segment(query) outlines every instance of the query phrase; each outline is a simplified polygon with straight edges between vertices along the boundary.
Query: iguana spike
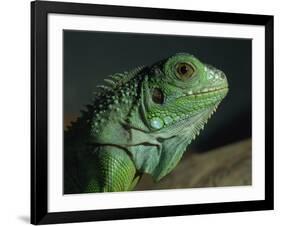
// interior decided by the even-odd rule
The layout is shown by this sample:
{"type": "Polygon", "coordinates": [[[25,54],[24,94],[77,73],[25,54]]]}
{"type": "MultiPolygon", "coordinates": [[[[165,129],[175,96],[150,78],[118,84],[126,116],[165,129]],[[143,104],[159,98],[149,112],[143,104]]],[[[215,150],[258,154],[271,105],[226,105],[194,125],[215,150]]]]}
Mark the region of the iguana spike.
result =
{"type": "MultiPolygon", "coordinates": [[[[109,85],[98,85],[97,88],[99,88],[103,91],[111,91],[116,87],[119,85],[126,84],[127,84],[128,81],[135,76],[142,70],[143,70],[144,66],[140,66],[138,67],[137,67],[128,72],[124,72],[122,75],[122,73],[118,73],[111,75],[108,76],[108,79],[104,79],[104,81],[109,85]]],[[[97,94],[98,96],[101,94],[97,94]]]]}
{"type": "Polygon", "coordinates": [[[115,80],[116,81],[117,81],[121,80],[124,75],[125,74],[119,73],[115,73],[117,74],[109,75],[108,77],[115,80]]]}
{"type": "Polygon", "coordinates": [[[124,75],[122,79],[122,83],[127,83],[127,81],[128,81],[136,75],[139,74],[140,71],[143,70],[144,66],[139,66],[127,72],[124,72],[124,75]]]}
{"type": "Polygon", "coordinates": [[[110,79],[104,79],[105,82],[112,87],[114,87],[116,84],[117,83],[110,79]]]}
{"type": "Polygon", "coordinates": [[[103,85],[99,85],[96,87],[102,90],[107,91],[111,90],[111,88],[107,86],[103,85]]]}
{"type": "Polygon", "coordinates": [[[101,92],[99,91],[95,91],[92,93],[94,97],[93,99],[97,98],[95,97],[100,97],[101,96],[101,92]]]}
{"type": "Polygon", "coordinates": [[[144,66],[139,66],[134,69],[128,72],[128,74],[135,74],[133,75],[138,74],[142,69],[143,71],[144,66]]]}

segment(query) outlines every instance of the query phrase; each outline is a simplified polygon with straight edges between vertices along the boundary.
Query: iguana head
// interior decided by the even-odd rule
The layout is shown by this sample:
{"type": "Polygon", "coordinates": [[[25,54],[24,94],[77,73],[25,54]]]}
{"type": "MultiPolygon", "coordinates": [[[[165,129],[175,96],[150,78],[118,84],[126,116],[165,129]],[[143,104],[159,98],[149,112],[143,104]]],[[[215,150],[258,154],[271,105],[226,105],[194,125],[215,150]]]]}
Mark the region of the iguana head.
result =
{"type": "Polygon", "coordinates": [[[221,71],[213,67],[203,63],[193,56],[189,54],[181,53],[183,54],[177,54],[152,66],[146,81],[144,91],[144,112],[148,127],[153,131],[157,132],[166,133],[176,132],[176,128],[180,122],[181,125],[186,124],[190,125],[192,119],[201,118],[204,114],[206,118],[215,110],[217,106],[226,95],[228,91],[228,84],[225,74],[221,71]]]}
{"type": "Polygon", "coordinates": [[[228,84],[225,74],[221,71],[209,65],[203,63],[193,56],[189,54],[181,53],[155,64],[145,72],[146,75],[142,85],[142,104],[141,104],[143,116],[142,118],[150,132],[145,145],[138,145],[131,148],[131,152],[135,163],[138,170],[148,173],[157,181],[169,173],[177,164],[190,143],[204,126],[208,119],[216,109],[218,105],[226,95],[228,91],[228,84]],[[150,145],[154,139],[154,143],[159,142],[157,146],[150,145]]]}

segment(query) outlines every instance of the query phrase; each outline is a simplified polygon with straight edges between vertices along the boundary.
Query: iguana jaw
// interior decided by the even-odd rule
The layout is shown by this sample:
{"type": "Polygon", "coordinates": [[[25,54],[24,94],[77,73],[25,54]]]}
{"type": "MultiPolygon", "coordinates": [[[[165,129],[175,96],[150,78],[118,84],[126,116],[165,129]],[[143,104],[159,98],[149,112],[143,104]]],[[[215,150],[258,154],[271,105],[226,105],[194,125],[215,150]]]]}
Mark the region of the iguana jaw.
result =
{"type": "Polygon", "coordinates": [[[227,86],[217,87],[203,88],[202,90],[195,92],[191,91],[187,91],[185,94],[185,96],[193,96],[195,97],[200,96],[204,95],[203,96],[207,94],[207,95],[214,94],[222,93],[226,93],[225,95],[227,94],[228,90],[228,86],[226,85],[227,86]]]}
{"type": "Polygon", "coordinates": [[[173,127],[179,123],[183,123],[187,121],[192,121],[193,116],[199,115],[203,112],[211,112],[216,109],[216,108],[221,101],[226,95],[228,91],[227,85],[224,87],[207,89],[209,90],[204,89],[200,92],[192,93],[188,93],[184,94],[176,100],[178,107],[179,112],[184,112],[182,113],[173,113],[162,117],[160,116],[148,117],[148,123],[151,127],[153,132],[154,131],[157,133],[168,133],[170,134],[169,130],[173,127]]]}
{"type": "Polygon", "coordinates": [[[200,130],[203,130],[205,125],[211,117],[216,110],[217,110],[219,103],[215,105],[204,109],[203,109],[192,116],[188,115],[185,117],[181,118],[177,121],[176,121],[171,124],[164,127],[163,129],[153,132],[154,136],[165,139],[175,136],[179,135],[183,135],[187,136],[190,141],[190,142],[194,139],[195,139],[196,135],[199,135],[200,130]]]}

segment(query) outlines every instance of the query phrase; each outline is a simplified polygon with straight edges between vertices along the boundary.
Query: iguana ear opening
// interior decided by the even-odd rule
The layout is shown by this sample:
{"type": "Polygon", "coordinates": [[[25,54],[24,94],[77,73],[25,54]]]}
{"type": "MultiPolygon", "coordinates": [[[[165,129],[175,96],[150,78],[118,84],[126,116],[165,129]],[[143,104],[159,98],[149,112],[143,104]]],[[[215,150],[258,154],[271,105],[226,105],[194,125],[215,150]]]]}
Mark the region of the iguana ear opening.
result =
{"type": "Polygon", "coordinates": [[[153,102],[157,104],[163,104],[164,102],[164,94],[160,88],[153,88],[152,91],[152,96],[151,94],[153,102]]]}

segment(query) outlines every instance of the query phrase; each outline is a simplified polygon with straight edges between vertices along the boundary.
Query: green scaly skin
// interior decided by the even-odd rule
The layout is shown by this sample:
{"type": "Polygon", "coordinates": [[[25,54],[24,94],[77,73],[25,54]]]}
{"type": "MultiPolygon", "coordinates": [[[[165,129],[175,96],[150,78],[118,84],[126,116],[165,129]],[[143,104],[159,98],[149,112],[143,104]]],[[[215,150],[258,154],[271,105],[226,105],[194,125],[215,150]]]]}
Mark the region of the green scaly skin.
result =
{"type": "Polygon", "coordinates": [[[149,67],[139,67],[129,72],[115,74],[106,79],[108,86],[101,86],[101,91],[95,94],[95,99],[75,122],[65,132],[65,144],[64,181],[65,193],[102,192],[125,191],[132,190],[143,173],[149,173],[155,181],[158,181],[170,172],[177,164],[190,143],[197,136],[228,91],[228,85],[227,80],[223,72],[209,65],[203,63],[190,54],[180,53],[158,62],[149,67]]]}

